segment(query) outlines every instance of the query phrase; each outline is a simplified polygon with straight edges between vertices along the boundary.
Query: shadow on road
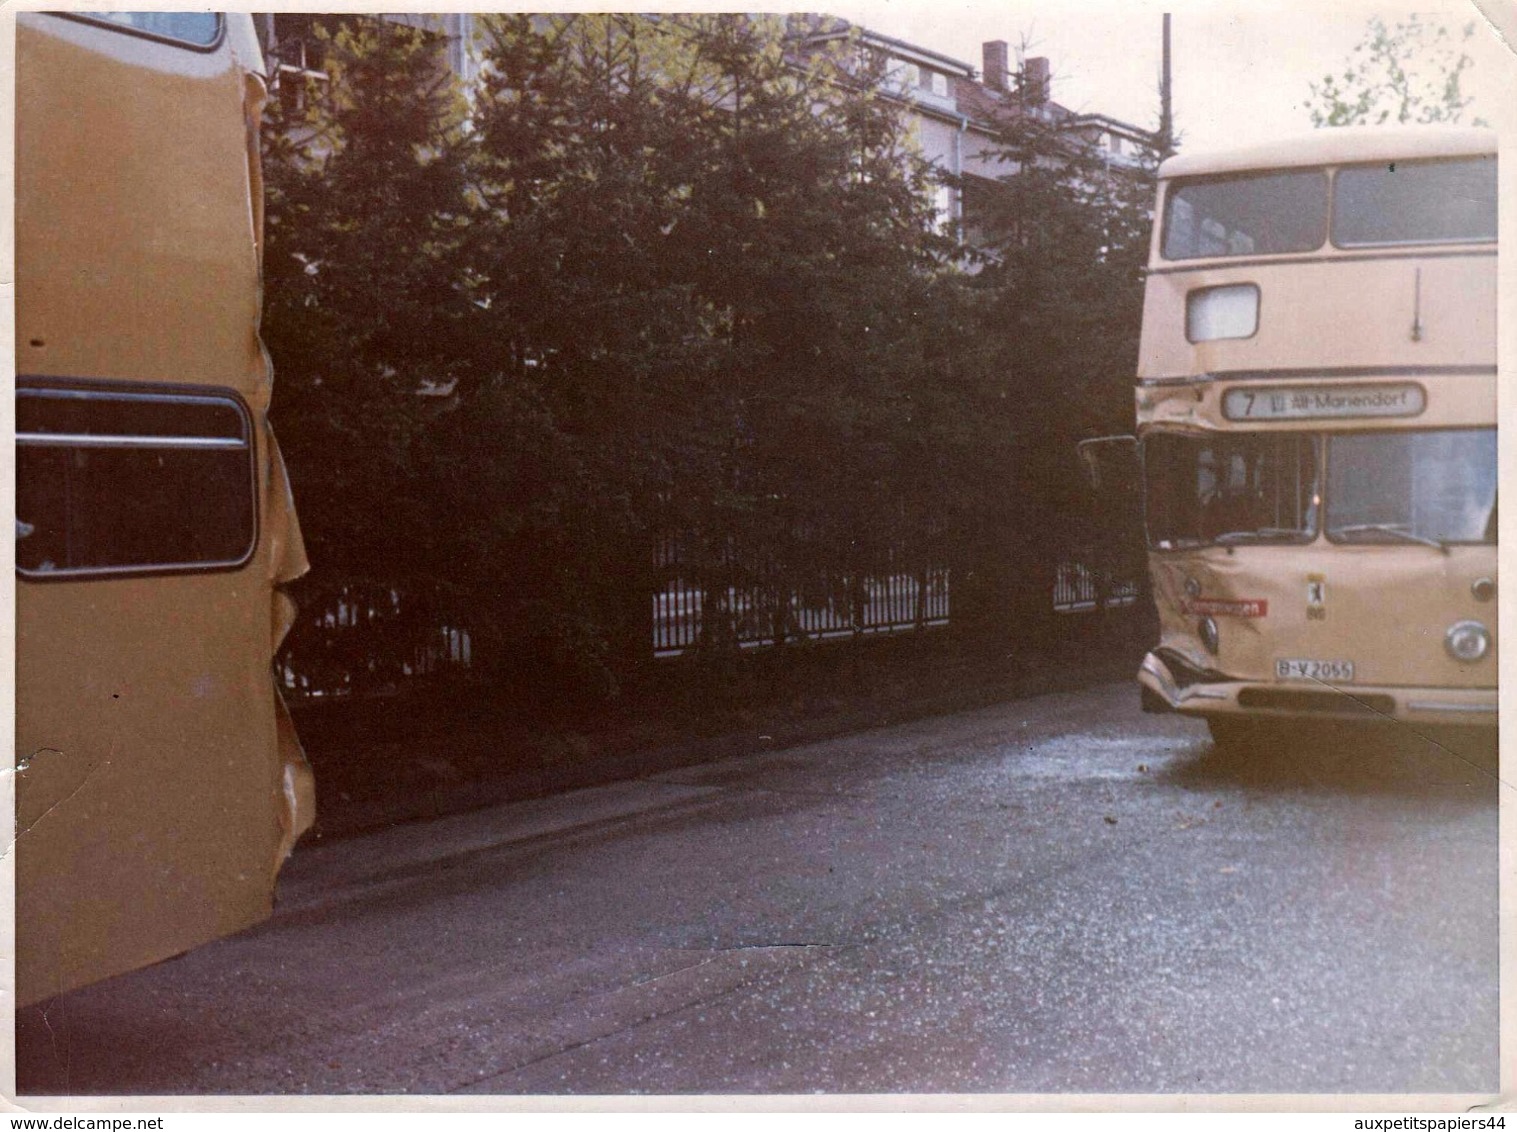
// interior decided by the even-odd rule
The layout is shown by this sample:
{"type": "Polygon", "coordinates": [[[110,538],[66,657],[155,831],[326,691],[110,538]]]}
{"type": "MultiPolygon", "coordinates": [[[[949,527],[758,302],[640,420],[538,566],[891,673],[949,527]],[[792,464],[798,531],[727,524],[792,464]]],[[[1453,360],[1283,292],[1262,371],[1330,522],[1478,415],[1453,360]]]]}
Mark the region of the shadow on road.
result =
{"type": "Polygon", "coordinates": [[[1249,727],[1221,741],[1205,741],[1196,758],[1172,765],[1160,776],[1178,785],[1197,789],[1232,785],[1264,790],[1295,790],[1315,788],[1346,792],[1417,794],[1432,789],[1461,788],[1494,800],[1501,782],[1498,776],[1497,742],[1494,729],[1416,729],[1406,724],[1317,722],[1303,723],[1292,721],[1249,727]]]}

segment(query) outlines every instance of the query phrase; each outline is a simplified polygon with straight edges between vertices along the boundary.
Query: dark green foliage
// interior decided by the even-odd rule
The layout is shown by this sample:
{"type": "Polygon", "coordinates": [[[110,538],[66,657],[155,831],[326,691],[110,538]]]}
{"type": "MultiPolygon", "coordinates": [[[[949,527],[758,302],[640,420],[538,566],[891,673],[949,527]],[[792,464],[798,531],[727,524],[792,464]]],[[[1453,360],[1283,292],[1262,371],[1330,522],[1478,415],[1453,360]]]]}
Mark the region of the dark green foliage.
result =
{"type": "MultiPolygon", "coordinates": [[[[846,46],[800,71],[786,55],[780,18],[682,14],[484,17],[483,70],[467,112],[425,34],[366,18],[322,17],[332,83],[297,114],[284,107],[265,130],[269,208],[265,336],[279,369],[276,414],[318,580],[376,580],[471,631],[487,677],[512,686],[609,692],[647,661],[657,538],[674,534],[712,610],[727,588],[784,573],[809,601],[825,601],[839,576],[945,562],[983,573],[1013,545],[1036,546],[1074,464],[1067,438],[1128,421],[1137,327],[1127,233],[1104,202],[1068,200],[1068,182],[1014,184],[1026,208],[1049,209],[1050,227],[1010,228],[1003,260],[971,283],[953,266],[961,252],[934,226],[927,170],[913,157],[899,117],[846,46]]],[[[793,634],[776,592],[767,613],[777,637],[793,634]]],[[[706,651],[732,647],[714,634],[706,651]]]]}
{"type": "Polygon", "coordinates": [[[423,33],[378,21],[331,21],[317,27],[331,76],[330,88],[311,86],[301,108],[292,99],[273,103],[264,131],[267,192],[264,337],[278,370],[274,411],[313,559],[326,577],[443,578],[453,549],[436,521],[455,485],[437,473],[447,450],[437,440],[446,405],[422,390],[466,376],[471,362],[451,349],[471,310],[460,283],[458,251],[469,213],[462,157],[462,103],[423,33]]]}
{"type": "Polygon", "coordinates": [[[1000,494],[984,498],[977,560],[994,578],[990,588],[1004,617],[1025,628],[1048,616],[1047,592],[1062,548],[1105,545],[1112,533],[1091,525],[1092,513],[1074,453],[1078,440],[1133,431],[1133,397],[1154,184],[1152,167],[1109,169],[1097,151],[1078,145],[1051,115],[1027,114],[1008,123],[1001,158],[1006,170],[995,187],[974,197],[973,221],[982,233],[989,261],[973,281],[978,353],[968,363],[986,375],[999,426],[1022,440],[1014,456],[993,472],[1000,494]]]}
{"type": "Polygon", "coordinates": [[[598,546],[640,544],[632,559],[643,564],[654,528],[678,530],[711,592],[750,580],[758,565],[824,577],[869,552],[899,496],[890,465],[900,436],[898,372],[924,328],[914,318],[936,268],[936,237],[894,113],[854,85],[828,84],[830,63],[803,77],[780,54],[782,24],[772,19],[725,16],[611,17],[501,18],[488,22],[487,76],[479,103],[480,181],[490,208],[476,247],[496,335],[552,391],[555,420],[593,467],[599,507],[581,531],[598,546]]]}

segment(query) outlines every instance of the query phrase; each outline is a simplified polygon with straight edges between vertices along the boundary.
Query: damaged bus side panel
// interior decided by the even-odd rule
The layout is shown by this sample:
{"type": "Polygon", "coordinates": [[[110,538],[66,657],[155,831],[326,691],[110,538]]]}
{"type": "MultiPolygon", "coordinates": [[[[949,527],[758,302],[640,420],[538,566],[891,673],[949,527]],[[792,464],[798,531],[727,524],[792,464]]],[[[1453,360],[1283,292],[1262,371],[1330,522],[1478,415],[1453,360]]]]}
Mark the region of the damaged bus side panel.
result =
{"type": "Polygon", "coordinates": [[[111,12],[86,17],[24,12],[17,17],[16,132],[16,989],[18,1006],[163,959],[266,918],[280,864],[314,817],[311,775],[271,677],[271,658],[293,617],[293,604],[276,588],[304,573],[307,564],[280,456],[267,420],[272,374],[258,335],[262,204],[257,128],[266,90],[250,16],[111,12]]]}

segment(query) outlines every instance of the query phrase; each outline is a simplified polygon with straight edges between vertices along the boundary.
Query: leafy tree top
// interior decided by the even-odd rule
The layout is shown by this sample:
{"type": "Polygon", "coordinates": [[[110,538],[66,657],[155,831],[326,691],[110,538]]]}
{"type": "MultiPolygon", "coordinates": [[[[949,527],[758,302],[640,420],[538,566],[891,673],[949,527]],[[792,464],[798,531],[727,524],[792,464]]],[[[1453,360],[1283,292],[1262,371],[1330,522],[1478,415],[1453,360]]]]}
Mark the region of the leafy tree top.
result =
{"type": "MultiPolygon", "coordinates": [[[[1461,123],[1474,98],[1463,89],[1463,78],[1474,63],[1463,47],[1475,35],[1475,24],[1466,24],[1456,35],[1444,24],[1428,23],[1414,13],[1409,19],[1389,25],[1379,17],[1370,17],[1363,40],[1354,48],[1341,75],[1325,75],[1320,83],[1310,84],[1314,103],[1307,108],[1315,127],[1354,125],[1461,123]]],[[[1486,124],[1477,117],[1472,125],[1486,124]]]]}

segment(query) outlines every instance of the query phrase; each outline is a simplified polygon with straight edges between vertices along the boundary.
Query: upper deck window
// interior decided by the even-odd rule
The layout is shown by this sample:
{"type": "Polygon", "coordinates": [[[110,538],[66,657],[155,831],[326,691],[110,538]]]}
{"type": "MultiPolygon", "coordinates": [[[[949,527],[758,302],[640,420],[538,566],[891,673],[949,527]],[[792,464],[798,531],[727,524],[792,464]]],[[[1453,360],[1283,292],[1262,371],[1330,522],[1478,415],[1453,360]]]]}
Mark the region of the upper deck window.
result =
{"type": "Polygon", "coordinates": [[[1307,170],[1176,181],[1167,196],[1162,253],[1166,259],[1263,255],[1310,251],[1322,246],[1327,233],[1328,185],[1325,171],[1307,170]]]}
{"type": "Polygon", "coordinates": [[[207,12],[135,12],[95,11],[66,14],[74,17],[112,24],[139,33],[199,48],[214,47],[219,41],[222,29],[220,13],[207,12]]]}
{"type": "Polygon", "coordinates": [[[1497,163],[1494,155],[1468,159],[1428,162],[1395,162],[1341,169],[1336,176],[1332,231],[1333,243],[1342,247],[1493,241],[1497,238],[1497,163]]]}

